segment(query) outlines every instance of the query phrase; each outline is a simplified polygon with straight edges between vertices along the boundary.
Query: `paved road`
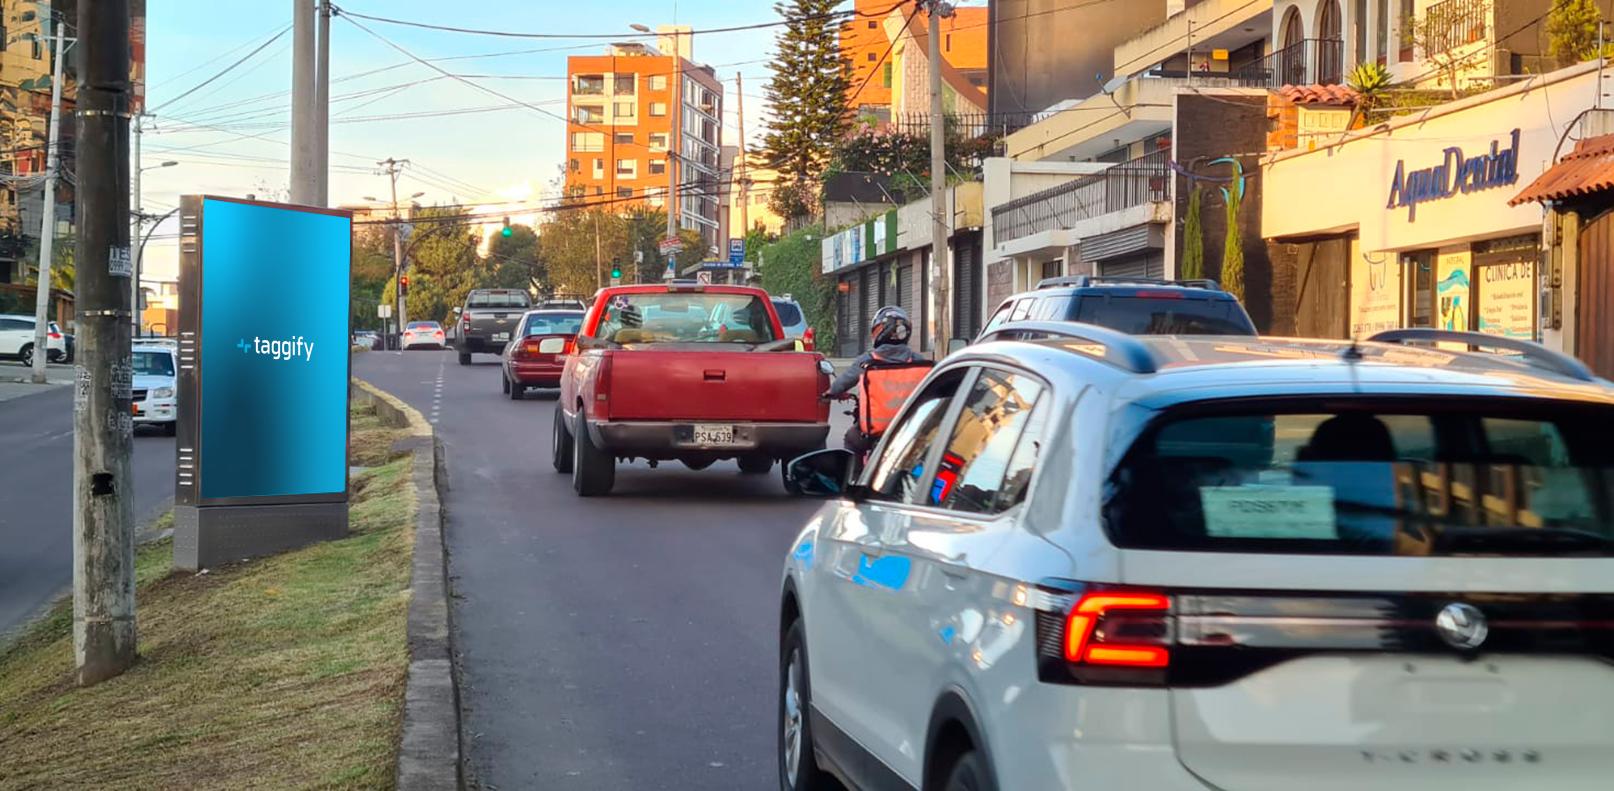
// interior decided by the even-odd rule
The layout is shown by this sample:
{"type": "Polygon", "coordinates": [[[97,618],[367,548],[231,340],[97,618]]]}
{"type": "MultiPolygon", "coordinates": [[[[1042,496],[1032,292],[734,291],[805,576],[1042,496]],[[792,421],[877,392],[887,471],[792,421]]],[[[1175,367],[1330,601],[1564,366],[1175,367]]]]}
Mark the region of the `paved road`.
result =
{"type": "Polygon", "coordinates": [[[354,372],[437,419],[451,485],[445,499],[467,720],[473,780],[490,789],[756,789],[776,787],[775,694],[778,589],[785,551],[816,505],[784,495],[777,474],[743,477],[730,462],[695,473],[675,464],[652,471],[643,463],[619,469],[616,490],[608,499],[580,500],[550,465],[549,448],[554,396],[537,391],[522,403],[501,396],[495,357],[477,355],[478,366],[460,367],[447,352],[357,354],[354,372]]]}
{"type": "MultiPolygon", "coordinates": [[[[72,486],[72,404],[70,387],[56,386],[0,402],[0,634],[5,632],[71,585],[73,497],[72,486]]],[[[148,523],[170,505],[174,489],[175,440],[143,428],[136,433],[133,466],[133,506],[137,525],[148,523]]]]}

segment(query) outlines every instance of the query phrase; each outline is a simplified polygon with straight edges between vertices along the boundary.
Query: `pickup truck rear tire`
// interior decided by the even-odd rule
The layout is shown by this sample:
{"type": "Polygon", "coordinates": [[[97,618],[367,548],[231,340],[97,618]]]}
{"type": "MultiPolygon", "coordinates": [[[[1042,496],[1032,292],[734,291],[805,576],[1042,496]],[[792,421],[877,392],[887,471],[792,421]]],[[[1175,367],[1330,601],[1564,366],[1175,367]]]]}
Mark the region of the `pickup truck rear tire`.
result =
{"type": "Polygon", "coordinates": [[[567,427],[564,412],[557,403],[554,412],[552,446],[552,464],[557,473],[568,474],[573,471],[574,452],[573,441],[567,427]]]}
{"type": "Polygon", "coordinates": [[[749,456],[741,456],[737,461],[738,467],[742,473],[755,475],[766,474],[773,468],[773,458],[765,456],[753,455],[749,456]]]}
{"type": "Polygon", "coordinates": [[[582,410],[579,410],[572,432],[572,439],[574,451],[572,476],[574,489],[580,497],[591,497],[608,495],[614,485],[615,469],[615,458],[594,444],[589,434],[582,410]]]}
{"type": "Polygon", "coordinates": [[[471,363],[472,354],[467,351],[458,351],[458,364],[462,366],[469,366],[471,363]]]}

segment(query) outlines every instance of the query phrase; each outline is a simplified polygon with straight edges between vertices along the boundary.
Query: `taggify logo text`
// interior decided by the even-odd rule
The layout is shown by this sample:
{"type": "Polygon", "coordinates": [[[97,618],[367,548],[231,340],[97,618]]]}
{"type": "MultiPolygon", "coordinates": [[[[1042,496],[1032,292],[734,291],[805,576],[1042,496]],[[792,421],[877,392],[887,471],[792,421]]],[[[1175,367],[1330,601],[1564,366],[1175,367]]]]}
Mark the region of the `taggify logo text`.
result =
{"type": "Polygon", "coordinates": [[[309,342],[304,341],[302,336],[295,336],[288,340],[272,340],[255,338],[250,342],[251,348],[248,348],[248,342],[243,339],[239,341],[237,346],[245,353],[252,353],[272,355],[276,360],[301,358],[310,362],[313,344],[309,342]]]}

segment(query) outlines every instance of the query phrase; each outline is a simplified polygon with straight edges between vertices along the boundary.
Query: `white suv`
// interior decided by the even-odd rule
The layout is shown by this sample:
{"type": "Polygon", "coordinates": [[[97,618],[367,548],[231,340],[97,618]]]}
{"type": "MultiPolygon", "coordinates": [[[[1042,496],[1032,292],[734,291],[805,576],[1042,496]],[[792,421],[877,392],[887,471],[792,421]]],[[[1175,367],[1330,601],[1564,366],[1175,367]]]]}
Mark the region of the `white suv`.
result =
{"type": "Polygon", "coordinates": [[[136,425],[151,425],[159,427],[169,436],[175,436],[177,427],[177,355],[175,350],[165,345],[138,345],[132,348],[133,386],[132,400],[134,412],[133,419],[136,425]]]}
{"type": "Polygon", "coordinates": [[[831,774],[853,789],[1244,791],[1609,789],[1614,769],[1614,388],[1574,360],[1521,341],[1466,333],[1402,329],[1363,343],[1223,337],[1131,337],[1088,325],[1027,326],[1039,340],[975,345],[941,363],[908,403],[856,479],[845,451],[822,451],[792,461],[788,475],[806,493],[830,498],[798,537],[787,558],[781,599],[779,733],[781,786],[788,791],[832,788],[831,774]],[[1447,350],[1450,343],[1506,349],[1508,355],[1447,350]]]}
{"type": "MultiPolygon", "coordinates": [[[[32,356],[35,339],[36,320],[32,315],[0,314],[0,357],[20,360],[24,366],[32,365],[32,356]]],[[[66,357],[67,350],[66,341],[54,321],[47,326],[47,348],[50,353],[49,360],[58,360],[66,357]]]]}

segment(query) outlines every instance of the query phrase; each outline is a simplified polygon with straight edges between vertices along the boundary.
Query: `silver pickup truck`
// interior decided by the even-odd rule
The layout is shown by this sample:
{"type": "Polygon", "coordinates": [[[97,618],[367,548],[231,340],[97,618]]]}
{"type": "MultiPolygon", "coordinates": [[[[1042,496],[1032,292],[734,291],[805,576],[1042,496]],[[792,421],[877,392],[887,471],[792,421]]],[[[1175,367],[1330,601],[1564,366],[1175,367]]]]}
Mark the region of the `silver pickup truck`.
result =
{"type": "Polygon", "coordinates": [[[531,308],[532,302],[530,295],[526,291],[507,289],[476,289],[469,292],[463,308],[455,308],[457,330],[454,344],[458,353],[459,365],[470,365],[473,353],[500,354],[516,330],[525,311],[531,308]]]}

